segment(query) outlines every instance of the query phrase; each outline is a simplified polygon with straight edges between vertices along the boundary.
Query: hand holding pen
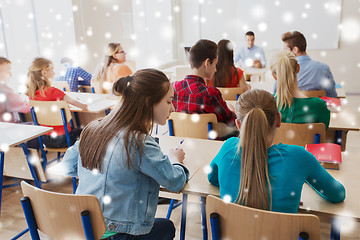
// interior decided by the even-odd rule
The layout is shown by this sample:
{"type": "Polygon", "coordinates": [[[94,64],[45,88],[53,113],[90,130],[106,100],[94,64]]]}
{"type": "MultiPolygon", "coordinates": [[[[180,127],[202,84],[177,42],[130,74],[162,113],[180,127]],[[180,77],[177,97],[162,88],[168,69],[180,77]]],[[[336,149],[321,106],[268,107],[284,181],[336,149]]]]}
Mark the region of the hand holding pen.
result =
{"type": "Polygon", "coordinates": [[[169,152],[169,157],[171,161],[172,159],[172,162],[176,162],[183,163],[183,161],[185,158],[185,152],[180,147],[183,142],[185,141],[183,139],[179,144],[177,148],[175,149],[171,149],[169,152]]]}

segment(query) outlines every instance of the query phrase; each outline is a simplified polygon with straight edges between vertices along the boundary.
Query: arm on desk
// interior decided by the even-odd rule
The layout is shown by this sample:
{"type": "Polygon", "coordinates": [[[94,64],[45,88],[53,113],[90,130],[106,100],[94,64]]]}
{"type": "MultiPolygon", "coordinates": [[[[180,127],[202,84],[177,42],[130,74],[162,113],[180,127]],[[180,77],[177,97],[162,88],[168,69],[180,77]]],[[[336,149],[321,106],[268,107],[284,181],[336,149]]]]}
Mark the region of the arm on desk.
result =
{"type": "Polygon", "coordinates": [[[67,95],[65,95],[63,99],[65,101],[68,103],[69,103],[77,107],[81,108],[81,109],[86,111],[87,109],[88,111],[88,107],[87,105],[80,102],[72,98],[67,95]]]}
{"type": "Polygon", "coordinates": [[[303,151],[302,155],[303,161],[303,169],[307,171],[306,182],[317,192],[325,199],[331,202],[336,203],[344,201],[346,194],[344,186],[339,182],[332,177],[320,164],[312,154],[306,151],[303,151]]]}
{"type": "Polygon", "coordinates": [[[178,192],[182,189],[189,178],[189,172],[187,168],[183,165],[179,163],[172,164],[170,161],[168,156],[163,154],[158,144],[151,137],[147,137],[143,149],[143,154],[139,168],[140,171],[153,179],[162,186],[166,188],[170,191],[178,192]]]}

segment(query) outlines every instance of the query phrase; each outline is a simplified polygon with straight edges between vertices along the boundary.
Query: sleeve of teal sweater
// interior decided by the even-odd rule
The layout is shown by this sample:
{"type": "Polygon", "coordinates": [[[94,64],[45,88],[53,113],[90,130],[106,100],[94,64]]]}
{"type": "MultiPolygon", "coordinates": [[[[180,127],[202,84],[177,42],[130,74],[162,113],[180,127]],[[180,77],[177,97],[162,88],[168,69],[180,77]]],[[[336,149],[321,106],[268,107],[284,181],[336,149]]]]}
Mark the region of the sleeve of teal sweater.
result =
{"type": "Polygon", "coordinates": [[[221,157],[219,156],[221,153],[221,149],[220,151],[217,155],[212,161],[210,165],[210,169],[211,169],[209,173],[208,174],[208,181],[212,184],[216,186],[219,186],[218,175],[218,166],[217,162],[220,158],[221,161],[221,157]]]}
{"type": "Polygon", "coordinates": [[[335,203],[344,201],[346,195],[344,186],[336,180],[324,169],[313,155],[305,150],[303,147],[293,146],[297,148],[296,151],[300,165],[301,165],[306,177],[306,182],[324,198],[328,201],[335,203]]]}

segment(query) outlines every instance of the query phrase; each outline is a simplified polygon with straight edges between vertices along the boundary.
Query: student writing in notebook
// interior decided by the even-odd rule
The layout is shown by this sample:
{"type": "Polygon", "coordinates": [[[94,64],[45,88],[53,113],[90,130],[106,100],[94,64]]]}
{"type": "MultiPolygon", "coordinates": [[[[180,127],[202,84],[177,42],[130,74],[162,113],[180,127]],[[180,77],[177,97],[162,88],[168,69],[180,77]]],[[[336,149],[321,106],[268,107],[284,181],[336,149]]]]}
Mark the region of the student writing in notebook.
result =
{"type": "Polygon", "coordinates": [[[319,163],[313,155],[300,146],[280,144],[272,145],[277,129],[281,124],[281,115],[278,111],[274,96],[265,90],[256,89],[245,92],[240,96],[236,105],[236,124],[240,131],[240,136],[231,138],[226,141],[210,165],[211,172],[207,175],[210,183],[220,188],[221,198],[243,205],[260,209],[289,213],[296,213],[299,207],[303,183],[307,183],[326,200],[335,203],[343,201],[345,197],[345,189],[342,184],[334,179],[319,163]]]}
{"type": "Polygon", "coordinates": [[[91,194],[96,196],[100,202],[107,227],[107,231],[103,238],[112,239],[153,239],[166,240],[175,238],[175,228],[171,220],[155,218],[160,185],[172,191],[178,192],[182,189],[188,178],[188,171],[185,166],[181,164],[186,154],[180,149],[170,150],[169,156],[163,154],[157,142],[150,136],[154,123],[164,125],[174,109],[172,102],[174,92],[169,80],[162,72],[154,69],[138,70],[133,76],[121,78],[113,84],[113,94],[122,96],[122,103],[102,120],[97,120],[92,122],[84,128],[79,142],[67,151],[60,166],[65,174],[74,174],[79,177],[79,183],[76,194],[91,194]]]}
{"type": "Polygon", "coordinates": [[[120,44],[121,43],[109,43],[107,48],[107,52],[104,58],[104,60],[100,68],[97,72],[92,79],[92,86],[94,86],[96,93],[111,93],[113,83],[121,77],[124,77],[132,74],[131,69],[125,64],[126,60],[126,53],[120,44]]]}
{"type": "Polygon", "coordinates": [[[11,61],[4,57],[0,57],[0,122],[15,122],[13,112],[20,112],[25,113],[30,111],[29,101],[28,97],[22,94],[18,94],[13,91],[8,85],[9,82],[12,76],[11,67],[11,61]]]}
{"type": "MultiPolygon", "coordinates": [[[[51,87],[50,81],[53,80],[55,74],[53,65],[51,61],[45,58],[39,58],[34,59],[29,69],[28,75],[27,90],[26,94],[33,100],[44,101],[59,101],[63,100],[83,110],[87,110],[87,105],[83,104],[72,98],[68,96],[62,91],[54,87],[51,87]]],[[[65,135],[65,131],[63,126],[49,126],[54,128],[53,132],[48,133],[42,137],[45,145],[50,148],[59,148],[68,147],[65,135]]],[[[80,129],[70,129],[70,125],[68,125],[68,129],[70,134],[71,143],[73,144],[80,135],[80,129]]]]}
{"type": "Polygon", "coordinates": [[[330,112],[328,109],[325,101],[316,97],[307,98],[304,94],[300,92],[298,85],[297,77],[300,67],[294,54],[288,50],[284,50],[276,53],[271,61],[270,68],[272,72],[272,75],[276,81],[277,87],[277,92],[275,96],[277,103],[277,105],[282,117],[281,121],[289,123],[324,123],[326,128],[328,128],[330,119],[330,112]]]}

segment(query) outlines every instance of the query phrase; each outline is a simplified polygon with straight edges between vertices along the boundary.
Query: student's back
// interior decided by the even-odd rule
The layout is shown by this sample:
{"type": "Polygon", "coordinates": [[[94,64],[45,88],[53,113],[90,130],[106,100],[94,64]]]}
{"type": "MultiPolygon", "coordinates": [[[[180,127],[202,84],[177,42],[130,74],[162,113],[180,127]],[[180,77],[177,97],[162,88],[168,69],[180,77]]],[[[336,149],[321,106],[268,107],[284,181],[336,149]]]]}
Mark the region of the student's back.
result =
{"type": "Polygon", "coordinates": [[[278,108],[282,116],[282,122],[291,123],[324,123],[327,129],[328,128],[330,119],[330,112],[327,107],[326,102],[319,98],[308,98],[299,90],[297,78],[297,74],[301,68],[298,63],[293,53],[287,50],[276,52],[271,61],[270,67],[272,74],[276,81],[278,91],[275,96],[278,108]]]}
{"type": "Polygon", "coordinates": [[[190,55],[189,59],[192,70],[192,75],[186,76],[184,80],[174,83],[174,97],[173,102],[176,112],[183,112],[191,114],[196,113],[215,113],[219,122],[223,122],[229,126],[234,126],[235,115],[227,106],[225,101],[222,99],[220,91],[213,87],[206,86],[205,81],[206,80],[211,78],[216,70],[217,58],[217,45],[211,41],[201,39],[190,50],[190,55]]]}

